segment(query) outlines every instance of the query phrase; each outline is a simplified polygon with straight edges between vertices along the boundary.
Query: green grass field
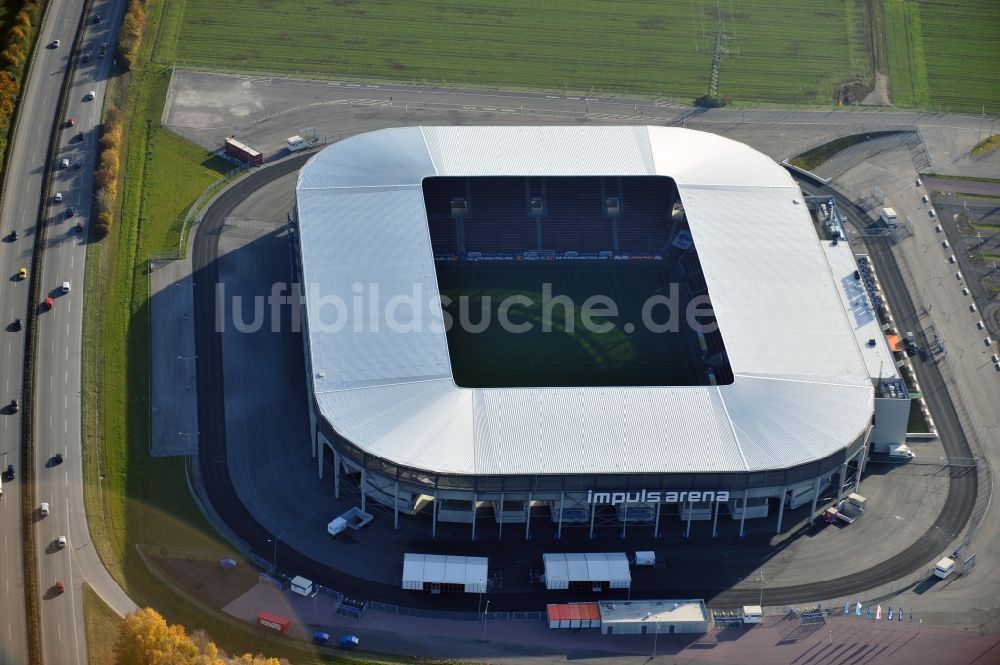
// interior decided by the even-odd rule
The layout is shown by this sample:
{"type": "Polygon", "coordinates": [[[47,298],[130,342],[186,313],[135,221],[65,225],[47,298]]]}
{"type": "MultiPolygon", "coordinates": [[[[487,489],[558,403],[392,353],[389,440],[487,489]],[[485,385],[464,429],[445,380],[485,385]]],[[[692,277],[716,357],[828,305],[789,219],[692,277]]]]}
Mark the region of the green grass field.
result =
{"type": "Polygon", "coordinates": [[[84,585],[84,594],[83,603],[88,661],[89,665],[115,665],[114,647],[122,620],[92,589],[89,585],[84,585]]]}
{"type": "MultiPolygon", "coordinates": [[[[580,263],[569,265],[529,265],[438,264],[437,271],[442,294],[452,299],[446,310],[453,322],[447,335],[456,383],[470,387],[489,387],[695,385],[700,383],[687,347],[686,327],[681,316],[679,332],[656,334],[641,323],[644,301],[653,295],[666,295],[670,278],[662,265],[580,263]],[[585,301],[596,294],[609,297],[618,308],[618,316],[593,316],[596,325],[610,324],[605,332],[582,320],[585,301]],[[514,303],[509,310],[509,323],[525,329],[524,333],[507,330],[499,321],[498,310],[505,299],[516,294],[531,299],[532,304],[514,303]],[[550,329],[546,332],[543,284],[551,284],[550,329]],[[570,314],[554,299],[567,295],[574,305],[570,314]],[[627,323],[635,325],[632,334],[624,332],[627,323]],[[488,309],[490,318],[478,329],[488,309]],[[467,308],[460,304],[462,296],[468,298],[467,308]]],[[[667,311],[661,307],[654,311],[655,321],[666,321],[667,311]]]]}
{"type": "Polygon", "coordinates": [[[926,65],[929,102],[933,109],[954,110],[1000,115],[1000,8],[1000,0],[959,1],[955,0],[919,0],[919,25],[923,33],[923,54],[926,65]]]}
{"type": "Polygon", "coordinates": [[[332,77],[378,78],[458,85],[665,96],[688,101],[707,92],[719,6],[722,10],[730,51],[740,53],[723,59],[720,93],[736,100],[830,104],[836,86],[853,77],[871,77],[860,27],[860,0],[809,5],[793,0],[752,0],[717,3],[704,0],[628,0],[620,3],[591,0],[555,0],[534,6],[515,0],[474,3],[453,1],[365,2],[346,0],[218,0],[214,2],[186,2],[183,12],[176,11],[163,33],[168,43],[161,57],[213,68],[332,77]]]}

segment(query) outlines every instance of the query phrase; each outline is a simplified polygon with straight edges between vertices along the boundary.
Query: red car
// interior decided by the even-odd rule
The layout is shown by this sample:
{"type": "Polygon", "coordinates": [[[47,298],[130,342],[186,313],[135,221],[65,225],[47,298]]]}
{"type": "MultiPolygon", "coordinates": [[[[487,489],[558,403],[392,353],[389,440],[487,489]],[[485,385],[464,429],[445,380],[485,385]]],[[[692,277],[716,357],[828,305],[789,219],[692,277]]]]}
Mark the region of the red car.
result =
{"type": "Polygon", "coordinates": [[[71,118],[67,119],[66,124],[67,127],[71,127],[75,126],[76,122],[74,118],[71,118]]]}
{"type": "Polygon", "coordinates": [[[61,580],[56,580],[54,585],[57,592],[62,593],[65,591],[65,585],[63,581],[61,580]]]}
{"type": "Polygon", "coordinates": [[[51,297],[47,297],[44,302],[45,310],[49,310],[53,309],[54,303],[53,298],[51,297]]]}

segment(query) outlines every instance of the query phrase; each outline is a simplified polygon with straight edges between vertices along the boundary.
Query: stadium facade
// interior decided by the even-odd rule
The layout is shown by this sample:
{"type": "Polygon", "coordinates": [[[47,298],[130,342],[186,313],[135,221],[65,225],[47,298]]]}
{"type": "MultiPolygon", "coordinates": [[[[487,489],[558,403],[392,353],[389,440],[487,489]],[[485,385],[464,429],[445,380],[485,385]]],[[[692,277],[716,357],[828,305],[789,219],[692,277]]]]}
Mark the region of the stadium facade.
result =
{"type": "MultiPolygon", "coordinates": [[[[857,485],[869,454],[904,441],[909,397],[884,336],[863,267],[852,253],[836,210],[813,216],[791,176],[773,160],[743,144],[708,133],[664,127],[415,127],[383,130],[355,136],[322,150],[301,169],[296,188],[296,268],[304,293],[304,339],[313,441],[320,477],[332,454],[335,492],[357,492],[362,509],[374,503],[390,510],[397,522],[419,512],[431,517],[433,534],[439,522],[475,523],[551,520],[559,534],[568,526],[644,525],[656,532],[670,519],[718,521],[720,514],[742,521],[778,513],[778,529],[787,506],[815,505],[824,488],[839,496],[857,485]],[[455,382],[434,261],[507,260],[514,269],[536,260],[611,261],[683,259],[689,244],[697,245],[698,286],[710,293],[714,318],[725,340],[726,382],[710,373],[705,385],[462,387],[455,382]],[[443,257],[423,185],[430,178],[629,178],[650,176],[670,178],[673,204],[657,226],[668,242],[664,252],[632,256],[619,245],[618,212],[631,206],[627,196],[600,196],[609,230],[607,237],[579,249],[547,247],[545,193],[508,202],[529,230],[527,246],[488,257],[464,245],[483,205],[475,196],[452,197],[450,209],[440,214],[457,239],[443,257]],[[384,305],[406,320],[387,324],[384,305]]],[[[703,356],[713,352],[701,339],[703,356]]]]}

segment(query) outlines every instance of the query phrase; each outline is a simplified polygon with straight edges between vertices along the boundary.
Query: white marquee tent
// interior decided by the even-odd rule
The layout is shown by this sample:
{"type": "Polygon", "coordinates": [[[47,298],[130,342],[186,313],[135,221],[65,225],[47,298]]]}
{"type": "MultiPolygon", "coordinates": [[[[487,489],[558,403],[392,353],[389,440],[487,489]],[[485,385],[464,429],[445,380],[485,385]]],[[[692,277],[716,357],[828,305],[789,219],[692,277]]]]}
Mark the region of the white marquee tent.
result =
{"type": "Polygon", "coordinates": [[[628,558],[624,552],[614,553],[543,553],[546,589],[568,589],[574,586],[607,584],[608,588],[629,588],[631,583],[628,558]]]}
{"type": "Polygon", "coordinates": [[[404,558],[402,584],[402,589],[413,590],[426,590],[434,592],[447,591],[461,591],[469,593],[483,593],[487,591],[488,569],[488,558],[425,554],[405,553],[404,558]]]}

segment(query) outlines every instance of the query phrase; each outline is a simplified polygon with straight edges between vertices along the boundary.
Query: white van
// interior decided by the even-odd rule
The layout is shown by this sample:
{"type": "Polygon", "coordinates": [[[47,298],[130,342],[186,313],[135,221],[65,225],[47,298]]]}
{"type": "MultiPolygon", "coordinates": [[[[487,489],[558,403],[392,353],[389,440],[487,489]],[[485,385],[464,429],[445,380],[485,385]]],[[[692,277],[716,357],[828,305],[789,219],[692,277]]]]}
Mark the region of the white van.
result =
{"type": "Polygon", "coordinates": [[[40,514],[43,516],[48,516],[50,512],[49,504],[46,502],[42,502],[40,505],[40,514]]]}

